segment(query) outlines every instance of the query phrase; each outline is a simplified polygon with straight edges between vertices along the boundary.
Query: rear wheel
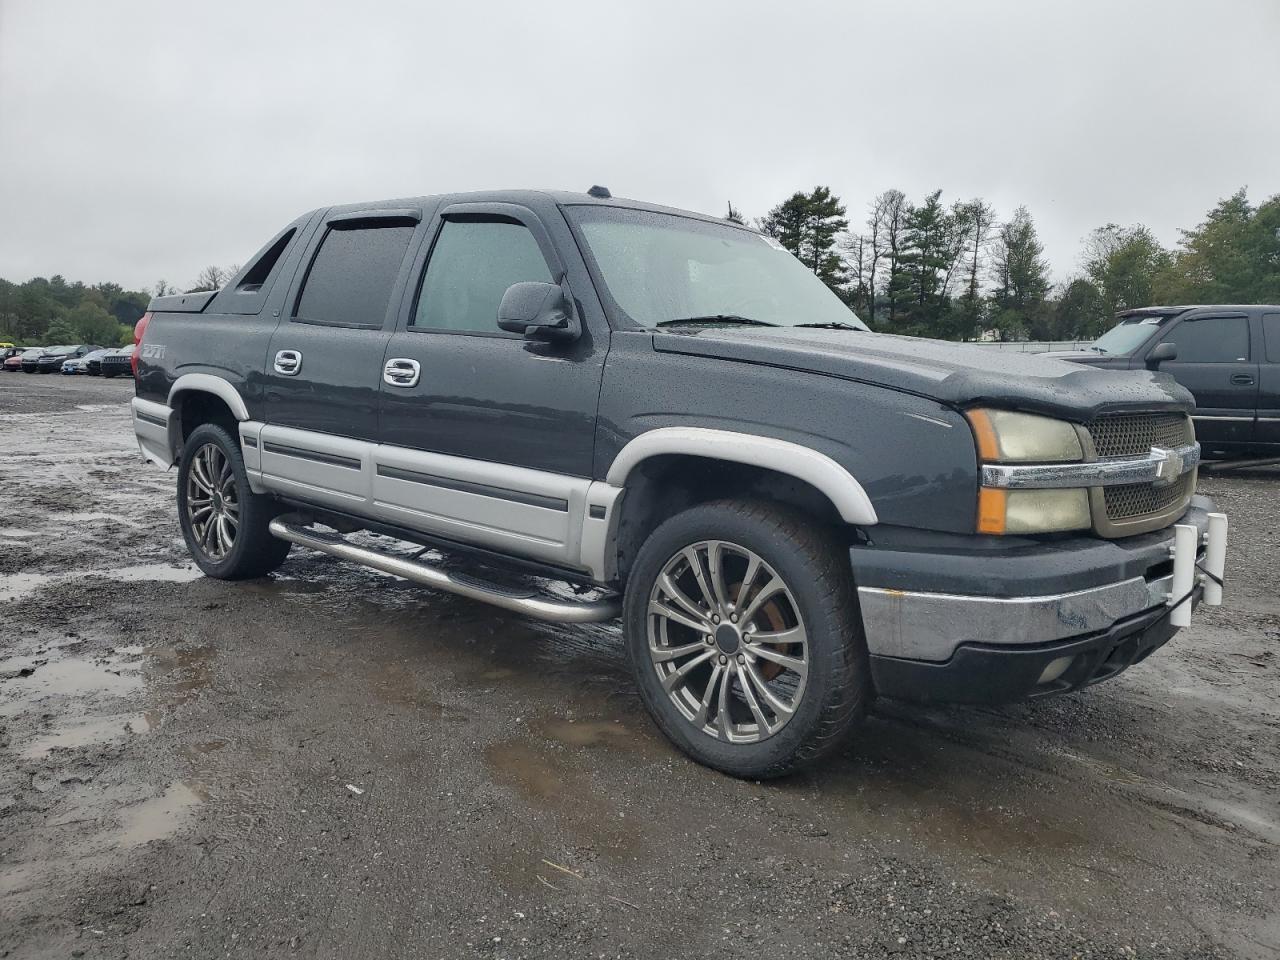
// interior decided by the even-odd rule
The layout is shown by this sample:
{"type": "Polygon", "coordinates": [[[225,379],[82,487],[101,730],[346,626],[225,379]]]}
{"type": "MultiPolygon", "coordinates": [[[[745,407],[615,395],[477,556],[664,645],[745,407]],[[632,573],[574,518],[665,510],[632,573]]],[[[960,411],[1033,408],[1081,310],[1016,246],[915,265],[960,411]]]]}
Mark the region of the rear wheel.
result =
{"type": "Polygon", "coordinates": [[[645,704],[663,732],[693,759],[734,776],[773,778],[819,760],[838,748],[864,713],[870,697],[869,669],[846,551],[804,515],[785,508],[753,502],[723,501],[700,505],[666,520],[641,548],[628,581],[624,618],[630,662],[645,704]]]}
{"type": "Polygon", "coordinates": [[[268,530],[269,523],[280,510],[271,498],[251,492],[239,446],[222,426],[203,423],[192,432],[184,447],[178,477],[178,509],[181,528],[190,553],[203,572],[214,578],[234,580],[264,576],[279,567],[289,552],[290,544],[272,536],[268,530]]]}

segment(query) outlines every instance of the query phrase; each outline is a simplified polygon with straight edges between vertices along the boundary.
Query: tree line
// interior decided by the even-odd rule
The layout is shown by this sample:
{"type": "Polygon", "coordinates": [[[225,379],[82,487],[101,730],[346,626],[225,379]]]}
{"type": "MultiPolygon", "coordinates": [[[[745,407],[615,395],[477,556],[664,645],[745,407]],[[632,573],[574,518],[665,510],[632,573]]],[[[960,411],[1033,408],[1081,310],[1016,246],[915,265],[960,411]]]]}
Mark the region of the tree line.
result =
{"type": "MultiPolygon", "coordinates": [[[[1165,249],[1146,226],[1105,224],[1084,239],[1079,269],[1055,286],[1030,211],[1020,206],[1004,219],[982,198],[945,203],[940,189],[915,202],[898,189],[888,189],[873,199],[863,224],[852,226],[845,205],[825,186],[796,193],[756,220],[756,227],[785,246],[878,331],[963,341],[981,338],[1050,340],[1093,339],[1109,328],[1120,310],[1158,303],[1280,303],[1280,194],[1254,207],[1243,188],[1214,206],[1198,226],[1183,230],[1176,248],[1165,249]]],[[[743,215],[730,204],[727,219],[745,223],[743,215]]]]}
{"type": "MultiPolygon", "coordinates": [[[[875,196],[861,225],[852,224],[842,201],[826,186],[795,193],[754,223],[792,252],[877,331],[958,340],[980,338],[1054,340],[1093,339],[1109,328],[1119,310],[1158,303],[1280,303],[1280,194],[1253,206],[1243,188],[1216,204],[1197,227],[1183,230],[1175,248],[1164,248],[1146,226],[1105,224],[1084,238],[1078,270],[1055,286],[1031,213],[1021,206],[1004,218],[983,198],[945,202],[939,189],[915,202],[895,188],[875,196]]],[[[152,297],[180,292],[163,279],[150,291],[126,290],[112,282],[89,286],[57,275],[17,284],[0,279],[0,340],[29,345],[59,343],[124,344],[132,341],[132,329],[152,297]]],[[[236,267],[207,266],[184,292],[219,289],[240,270],[236,267]]],[[[744,224],[747,218],[730,203],[726,218],[744,224]]]]}
{"type": "Polygon", "coordinates": [[[184,291],[180,291],[164,280],[159,280],[152,290],[127,290],[114,283],[85,284],[81,282],[68,282],[63,276],[37,277],[19,284],[0,279],[0,342],[13,342],[21,345],[92,344],[110,347],[133,343],[133,327],[145,311],[151,298],[181,292],[194,292],[219,289],[240,271],[238,266],[224,268],[210,265],[184,291]]]}

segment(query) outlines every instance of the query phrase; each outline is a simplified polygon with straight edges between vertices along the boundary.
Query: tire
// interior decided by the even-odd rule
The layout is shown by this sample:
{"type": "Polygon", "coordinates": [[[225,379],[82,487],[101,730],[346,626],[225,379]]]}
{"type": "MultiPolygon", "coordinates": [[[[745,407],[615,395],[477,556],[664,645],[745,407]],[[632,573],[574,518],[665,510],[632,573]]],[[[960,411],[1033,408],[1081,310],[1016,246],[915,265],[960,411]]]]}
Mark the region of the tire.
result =
{"type": "Polygon", "coordinates": [[[779,777],[821,760],[839,748],[865,714],[872,697],[868,659],[847,551],[806,515],[788,508],[756,501],[719,501],[699,505],[668,519],[643,543],[628,578],[624,608],[624,632],[632,671],[646,707],[662,732],[695,761],[736,777],[760,779],[779,777]],[[783,589],[769,592],[778,580],[783,589]],[[696,574],[690,556],[700,563],[696,574]]]}
{"type": "Polygon", "coordinates": [[[207,576],[228,581],[263,577],[278,568],[287,556],[291,544],[270,535],[268,524],[281,510],[272,498],[251,492],[239,445],[223,426],[207,423],[194,429],[184,445],[178,475],[177,504],[181,529],[189,551],[196,563],[207,576]]]}

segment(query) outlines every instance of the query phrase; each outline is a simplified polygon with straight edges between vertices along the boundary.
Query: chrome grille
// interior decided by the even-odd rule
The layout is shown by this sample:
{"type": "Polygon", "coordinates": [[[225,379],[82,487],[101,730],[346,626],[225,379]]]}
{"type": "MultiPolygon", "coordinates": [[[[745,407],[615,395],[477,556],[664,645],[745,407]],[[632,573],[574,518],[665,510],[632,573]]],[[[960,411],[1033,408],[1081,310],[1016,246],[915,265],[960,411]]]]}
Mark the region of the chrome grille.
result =
{"type": "MultiPolygon", "coordinates": [[[[1095,491],[1094,508],[1096,529],[1105,536],[1119,536],[1161,523],[1160,519],[1186,506],[1194,492],[1196,474],[1194,470],[1165,488],[1148,483],[1118,485],[1095,491]]],[[[1194,442],[1194,431],[1189,416],[1177,413],[1106,414],[1087,426],[1096,458],[1103,459],[1144,456],[1153,447],[1175,448],[1194,442]]]]}
{"type": "Polygon", "coordinates": [[[1108,519],[1112,521],[1123,521],[1164,512],[1180,501],[1189,498],[1192,492],[1190,488],[1195,473],[1187,473],[1183,478],[1167,487],[1159,488],[1151,484],[1130,484],[1107,487],[1102,490],[1108,519]]]}
{"type": "Polygon", "coordinates": [[[1193,436],[1189,418],[1183,414],[1169,413],[1146,413],[1103,416],[1092,422],[1088,428],[1099,459],[1144,455],[1154,446],[1175,447],[1191,442],[1193,436]]]}

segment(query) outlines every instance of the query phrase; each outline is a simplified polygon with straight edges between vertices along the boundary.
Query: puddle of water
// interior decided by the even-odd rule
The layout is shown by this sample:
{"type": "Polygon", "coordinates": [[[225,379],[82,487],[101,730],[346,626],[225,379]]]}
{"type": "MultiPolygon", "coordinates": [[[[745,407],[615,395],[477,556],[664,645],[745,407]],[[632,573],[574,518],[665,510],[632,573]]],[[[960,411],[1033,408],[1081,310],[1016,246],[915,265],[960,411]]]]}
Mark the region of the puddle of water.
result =
{"type": "Polygon", "coordinates": [[[530,726],[538,733],[569,746],[584,748],[603,746],[610,749],[630,749],[641,745],[636,732],[619,722],[603,721],[579,721],[564,719],[555,719],[536,723],[530,726]]]}
{"type": "Polygon", "coordinates": [[[40,759],[55,749],[70,749],[118,739],[132,735],[143,734],[152,730],[152,721],[145,712],[136,714],[103,717],[64,727],[34,740],[22,752],[22,756],[28,759],[40,759]]]}
{"type": "Polygon", "coordinates": [[[542,751],[524,739],[513,739],[491,744],[484,749],[485,761],[495,781],[513,788],[527,800],[553,816],[562,830],[572,835],[578,843],[592,847],[610,858],[629,858],[643,842],[643,836],[600,789],[588,773],[567,763],[562,751],[542,751]]]}
{"type": "Polygon", "coordinates": [[[0,676],[9,676],[0,690],[10,702],[0,703],[0,716],[14,716],[50,696],[81,698],[96,696],[122,696],[138,691],[143,685],[143,675],[123,663],[118,655],[94,658],[64,656],[51,652],[45,655],[14,657],[0,660],[0,676]],[[20,673],[26,670],[32,671],[24,676],[20,673]]]}
{"type": "Polygon", "coordinates": [[[108,835],[120,845],[126,847],[134,847],[170,836],[178,831],[185,822],[192,810],[208,798],[202,792],[183,782],[173,782],[162,794],[129,806],[122,811],[119,831],[111,831],[108,835]]]}
{"type": "Polygon", "coordinates": [[[52,575],[32,573],[17,573],[0,578],[0,603],[9,602],[34,593],[54,579],[52,575]]]}
{"type": "Polygon", "coordinates": [[[29,573],[10,574],[0,578],[0,603],[9,602],[29,596],[49,584],[57,581],[98,577],[121,582],[189,582],[204,576],[194,564],[176,565],[169,563],[154,563],[111,569],[94,569],[57,574],[29,573]]]}
{"type": "Polygon", "coordinates": [[[198,691],[206,687],[212,682],[215,650],[207,645],[193,648],[177,649],[165,647],[147,648],[146,653],[151,657],[146,672],[148,677],[165,691],[165,702],[168,707],[175,707],[186,702],[198,691]]]}

